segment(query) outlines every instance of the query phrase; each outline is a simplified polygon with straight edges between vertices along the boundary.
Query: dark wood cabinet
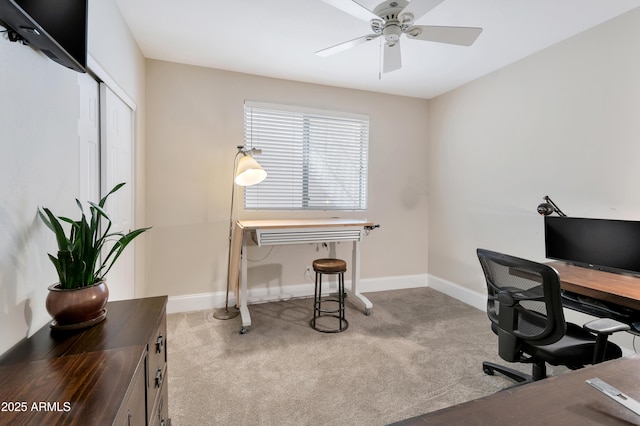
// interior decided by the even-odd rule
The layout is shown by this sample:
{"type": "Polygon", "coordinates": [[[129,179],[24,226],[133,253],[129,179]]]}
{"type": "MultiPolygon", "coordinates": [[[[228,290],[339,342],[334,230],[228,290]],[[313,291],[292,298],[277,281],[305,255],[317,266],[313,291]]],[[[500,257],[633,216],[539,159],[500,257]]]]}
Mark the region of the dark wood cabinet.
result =
{"type": "Polygon", "coordinates": [[[167,393],[166,310],[167,296],[158,297],[111,302],[107,304],[107,318],[102,322],[86,330],[57,332],[45,326],[30,338],[24,340],[0,357],[0,424],[25,425],[59,424],[72,425],[148,425],[169,426],[167,393]]]}

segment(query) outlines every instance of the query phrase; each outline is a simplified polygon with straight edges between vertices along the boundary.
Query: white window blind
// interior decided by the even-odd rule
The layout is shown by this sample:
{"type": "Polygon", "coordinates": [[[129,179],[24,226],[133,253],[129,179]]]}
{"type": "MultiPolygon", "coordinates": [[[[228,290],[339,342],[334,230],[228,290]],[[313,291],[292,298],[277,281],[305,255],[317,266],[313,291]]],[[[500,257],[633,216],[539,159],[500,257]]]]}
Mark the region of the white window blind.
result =
{"type": "Polygon", "coordinates": [[[367,190],[369,122],[368,116],[336,112],[320,111],[290,106],[250,102],[246,101],[244,109],[244,137],[246,147],[262,148],[262,153],[255,158],[267,172],[267,179],[257,185],[244,188],[244,209],[279,210],[365,210],[367,206],[367,190]]]}

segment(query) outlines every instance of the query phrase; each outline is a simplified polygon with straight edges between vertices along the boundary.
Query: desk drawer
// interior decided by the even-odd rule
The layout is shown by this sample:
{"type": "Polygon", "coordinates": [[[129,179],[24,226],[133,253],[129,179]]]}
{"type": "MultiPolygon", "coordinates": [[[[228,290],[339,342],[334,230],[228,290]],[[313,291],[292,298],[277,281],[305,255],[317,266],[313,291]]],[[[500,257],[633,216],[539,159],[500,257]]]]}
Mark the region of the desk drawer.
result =
{"type": "Polygon", "coordinates": [[[350,241],[361,241],[362,238],[363,228],[359,227],[340,227],[336,228],[322,228],[318,229],[308,228],[286,229],[256,229],[253,235],[254,240],[259,246],[266,245],[280,245],[302,243],[327,242],[350,241]]]}
{"type": "MultiPolygon", "coordinates": [[[[166,313],[163,313],[155,333],[153,334],[148,343],[147,366],[147,407],[153,407],[158,395],[166,381],[166,364],[167,360],[166,339],[167,335],[166,320],[166,313]]],[[[150,417],[155,414],[150,411],[149,415],[150,417]]]]}
{"type": "Polygon", "coordinates": [[[147,424],[146,420],[145,399],[145,386],[144,369],[140,363],[127,392],[125,400],[122,405],[113,423],[115,426],[143,426],[147,424]]]}
{"type": "MultiPolygon", "coordinates": [[[[164,381],[162,385],[159,393],[155,403],[151,411],[151,417],[148,425],[155,426],[170,426],[171,424],[170,420],[168,416],[168,386],[167,381],[164,381]]],[[[166,369],[165,372],[166,375],[166,369]]]]}

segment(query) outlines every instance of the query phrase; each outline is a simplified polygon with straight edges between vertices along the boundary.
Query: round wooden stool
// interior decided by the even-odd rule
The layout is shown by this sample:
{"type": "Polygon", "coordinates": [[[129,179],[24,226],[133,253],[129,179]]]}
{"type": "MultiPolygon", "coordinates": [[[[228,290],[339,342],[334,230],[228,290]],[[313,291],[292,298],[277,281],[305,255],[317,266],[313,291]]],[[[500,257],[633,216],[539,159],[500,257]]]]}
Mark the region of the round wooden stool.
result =
{"type": "Polygon", "coordinates": [[[345,261],[340,259],[326,258],[314,260],[312,265],[316,274],[315,281],[314,304],[314,316],[310,323],[311,327],[318,331],[328,333],[336,333],[344,331],[348,328],[348,322],[345,318],[344,291],[344,274],[347,269],[347,265],[345,261]],[[338,274],[338,287],[337,298],[330,297],[322,298],[322,274],[338,274]],[[316,321],[322,317],[332,317],[338,319],[338,326],[334,328],[324,326],[320,323],[325,323],[326,321],[316,321]],[[328,303],[337,303],[337,309],[323,309],[323,304],[328,303]]]}

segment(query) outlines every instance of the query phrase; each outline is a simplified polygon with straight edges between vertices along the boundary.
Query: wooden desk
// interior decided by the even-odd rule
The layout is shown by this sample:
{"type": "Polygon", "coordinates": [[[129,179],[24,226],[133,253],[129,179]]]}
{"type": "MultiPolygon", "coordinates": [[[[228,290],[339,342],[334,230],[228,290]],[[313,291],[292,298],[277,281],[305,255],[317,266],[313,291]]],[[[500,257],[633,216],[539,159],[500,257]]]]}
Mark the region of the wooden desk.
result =
{"type": "Polygon", "coordinates": [[[518,387],[505,390],[486,397],[453,406],[395,423],[398,426],[437,425],[532,425],[584,425],[588,424],[611,425],[640,425],[640,417],[585,383],[586,379],[599,378],[635,399],[640,401],[640,358],[637,354],[627,357],[587,367],[518,387]]]}
{"type": "Polygon", "coordinates": [[[551,262],[547,264],[553,267],[559,273],[562,289],[603,301],[616,304],[640,311],[640,277],[607,272],[571,265],[561,262],[551,262]]]}
{"type": "Polygon", "coordinates": [[[234,288],[242,320],[241,333],[245,333],[251,324],[251,317],[248,309],[247,288],[247,246],[252,236],[259,246],[266,245],[277,245],[311,243],[328,243],[333,244],[339,241],[349,241],[353,243],[351,264],[347,266],[351,271],[351,289],[345,289],[352,299],[360,301],[364,308],[364,312],[369,315],[373,304],[357,290],[360,274],[360,263],[359,244],[364,234],[364,227],[373,226],[371,221],[356,219],[346,219],[328,218],[324,219],[261,220],[247,220],[237,221],[233,230],[229,271],[230,288],[234,288]]]}

